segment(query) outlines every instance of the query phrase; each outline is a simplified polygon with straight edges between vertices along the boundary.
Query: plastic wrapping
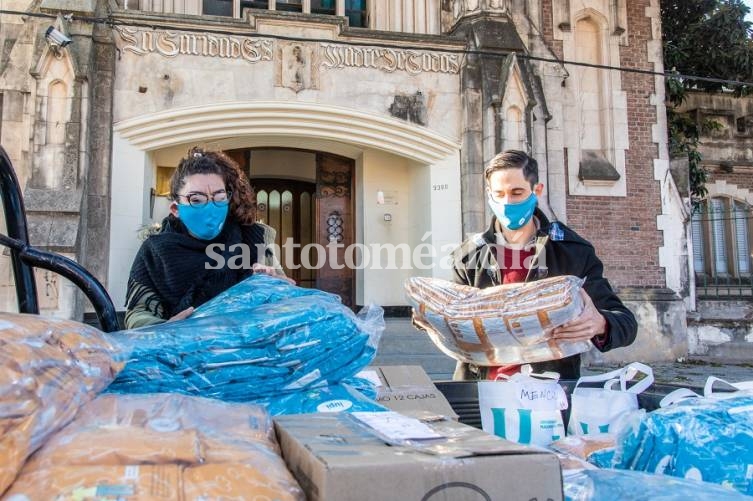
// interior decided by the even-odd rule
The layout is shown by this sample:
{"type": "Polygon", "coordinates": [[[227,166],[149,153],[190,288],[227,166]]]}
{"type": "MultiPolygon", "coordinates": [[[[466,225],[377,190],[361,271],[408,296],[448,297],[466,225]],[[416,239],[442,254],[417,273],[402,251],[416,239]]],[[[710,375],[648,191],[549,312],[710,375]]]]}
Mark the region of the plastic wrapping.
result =
{"type": "Polygon", "coordinates": [[[303,500],[303,494],[285,466],[273,437],[272,424],[268,414],[259,406],[228,403],[173,394],[153,395],[103,395],[83,407],[74,421],[48,441],[28,462],[7,495],[27,496],[19,499],[87,499],[91,498],[204,500],[209,499],[271,499],[288,501],[303,500]]]}
{"type": "Polygon", "coordinates": [[[550,337],[553,329],[578,317],[584,308],[583,301],[579,293],[584,280],[571,276],[563,276],[522,284],[511,284],[482,289],[456,284],[440,279],[414,277],[407,280],[405,286],[407,297],[414,311],[414,324],[425,330],[440,350],[456,360],[481,366],[493,366],[528,363],[559,359],[590,350],[590,342],[557,342],[550,337]]]}
{"type": "Polygon", "coordinates": [[[567,437],[550,444],[549,448],[559,453],[573,456],[601,468],[606,468],[610,467],[615,453],[617,438],[616,434],[606,433],[604,434],[597,434],[567,437]]]}
{"type": "Polygon", "coordinates": [[[598,469],[587,469],[585,470],[564,472],[563,479],[564,494],[567,501],[686,501],[690,500],[697,501],[707,500],[711,501],[744,500],[749,498],[738,493],[714,484],[631,471],[604,470],[598,469]]]}
{"type": "Polygon", "coordinates": [[[386,411],[387,409],[346,383],[337,384],[304,390],[299,392],[286,394],[278,397],[267,397],[254,402],[264,406],[271,415],[275,416],[279,415],[339,412],[373,412],[386,411]]]}
{"type": "Polygon", "coordinates": [[[232,401],[249,401],[336,383],[354,375],[373,360],[384,325],[383,310],[377,306],[367,306],[357,316],[341,304],[338,296],[324,292],[296,287],[283,280],[258,273],[229,289],[201,307],[188,319],[117,333],[118,340],[131,348],[129,363],[107,391],[122,393],[146,393],[175,392],[232,401]]]}
{"type": "Polygon", "coordinates": [[[679,402],[670,407],[648,413],[642,421],[621,435],[615,456],[615,468],[646,471],[722,484],[748,495],[753,493],[753,395],[748,394],[722,399],[690,399],[679,402]]]}
{"type": "Polygon", "coordinates": [[[559,460],[561,468],[564,475],[570,472],[574,472],[586,469],[596,469],[597,467],[576,456],[564,453],[556,452],[555,450],[555,454],[559,460]]]}
{"type": "Polygon", "coordinates": [[[2,314],[0,318],[0,459],[0,494],[8,487],[28,456],[44,443],[46,439],[73,419],[79,407],[90,400],[107,385],[122,366],[111,359],[115,347],[107,341],[104,334],[96,329],[73,321],[42,318],[34,315],[2,314]]]}

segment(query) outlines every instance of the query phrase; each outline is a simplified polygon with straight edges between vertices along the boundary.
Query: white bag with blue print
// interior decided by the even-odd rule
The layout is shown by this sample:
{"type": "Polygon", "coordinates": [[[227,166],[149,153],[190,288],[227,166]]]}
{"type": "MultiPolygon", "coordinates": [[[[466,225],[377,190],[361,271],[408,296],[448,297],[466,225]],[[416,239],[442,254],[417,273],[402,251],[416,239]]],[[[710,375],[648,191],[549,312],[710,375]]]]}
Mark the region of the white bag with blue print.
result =
{"type": "Polygon", "coordinates": [[[559,375],[555,373],[536,375],[530,373],[530,365],[526,373],[518,373],[506,380],[498,381],[478,381],[479,404],[483,430],[487,432],[517,443],[544,446],[564,437],[565,431],[561,410],[567,409],[567,400],[565,392],[559,384],[559,375]]]}
{"type": "Polygon", "coordinates": [[[605,374],[580,377],[571,395],[571,412],[568,427],[568,435],[582,435],[604,433],[618,433],[629,421],[631,414],[639,410],[637,396],[651,386],[654,381],[653,370],[648,366],[641,363],[632,363],[625,367],[605,374]],[[628,388],[627,381],[632,381],[639,374],[644,374],[643,378],[628,388]],[[581,387],[582,383],[604,383],[602,387],[581,387]],[[619,388],[613,388],[619,383],[619,388]]]}

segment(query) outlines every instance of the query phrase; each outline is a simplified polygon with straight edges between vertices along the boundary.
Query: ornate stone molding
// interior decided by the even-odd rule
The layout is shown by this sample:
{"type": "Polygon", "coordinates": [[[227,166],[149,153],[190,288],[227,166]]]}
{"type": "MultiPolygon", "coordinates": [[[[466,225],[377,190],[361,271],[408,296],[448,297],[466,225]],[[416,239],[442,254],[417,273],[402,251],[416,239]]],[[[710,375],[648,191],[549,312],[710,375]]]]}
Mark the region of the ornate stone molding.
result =
{"type": "Polygon", "coordinates": [[[180,108],[141,116],[116,123],[113,129],[140,150],[153,150],[175,145],[235,136],[267,137],[271,136],[300,137],[328,140],[386,151],[427,164],[432,164],[456,153],[460,147],[458,140],[447,138],[429,130],[394,118],[389,118],[341,107],[311,103],[283,101],[259,101],[255,102],[239,102],[180,108]]]}

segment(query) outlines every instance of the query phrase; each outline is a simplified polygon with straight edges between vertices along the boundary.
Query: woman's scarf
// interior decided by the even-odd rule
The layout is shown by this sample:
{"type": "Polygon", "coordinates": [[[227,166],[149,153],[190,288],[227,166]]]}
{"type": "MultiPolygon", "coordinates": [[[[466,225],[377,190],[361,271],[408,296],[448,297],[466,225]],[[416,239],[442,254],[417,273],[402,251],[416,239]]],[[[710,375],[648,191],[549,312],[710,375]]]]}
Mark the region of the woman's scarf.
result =
{"type": "Polygon", "coordinates": [[[160,232],[149,237],[143,244],[134,261],[128,281],[128,309],[132,309],[151,290],[162,302],[163,312],[158,312],[158,305],[147,301],[147,308],[155,314],[167,319],[191,306],[197,307],[251,275],[251,265],[257,261],[257,244],[264,244],[264,229],[259,225],[240,225],[229,215],[220,234],[212,241],[201,241],[190,235],[185,226],[179,219],[171,215],[164,219],[160,232]],[[218,269],[210,269],[218,266],[219,254],[224,260],[223,266],[218,269]],[[248,253],[249,259],[241,260],[242,252],[248,253]],[[230,249],[237,244],[246,244],[246,250],[241,246],[230,249]],[[207,250],[214,244],[222,244],[211,247],[212,255],[207,250]]]}

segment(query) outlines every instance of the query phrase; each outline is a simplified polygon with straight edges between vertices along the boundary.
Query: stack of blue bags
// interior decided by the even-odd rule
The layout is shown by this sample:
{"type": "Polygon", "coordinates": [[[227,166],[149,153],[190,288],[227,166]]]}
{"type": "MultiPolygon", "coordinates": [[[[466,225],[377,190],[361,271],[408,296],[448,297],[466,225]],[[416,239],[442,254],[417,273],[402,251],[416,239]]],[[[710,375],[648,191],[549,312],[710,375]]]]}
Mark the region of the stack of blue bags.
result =
{"type": "MultiPolygon", "coordinates": [[[[172,392],[238,402],[255,402],[267,405],[272,414],[311,412],[333,400],[350,401],[349,411],[385,409],[343,382],[351,378],[373,360],[384,325],[383,310],[377,306],[366,307],[357,316],[342,304],[338,296],[317,290],[296,287],[283,280],[262,274],[255,274],[200,307],[188,319],[117,333],[114,337],[128,355],[128,364],[107,390],[116,393],[149,393],[172,392]]],[[[354,379],[353,384],[360,386],[363,382],[354,379]]]]}
{"type": "Polygon", "coordinates": [[[753,395],[742,393],[730,398],[692,398],[650,413],[643,418],[639,425],[621,436],[615,455],[613,464],[615,468],[650,472],[719,484],[747,495],[753,495],[753,395]]]}

